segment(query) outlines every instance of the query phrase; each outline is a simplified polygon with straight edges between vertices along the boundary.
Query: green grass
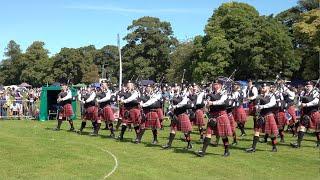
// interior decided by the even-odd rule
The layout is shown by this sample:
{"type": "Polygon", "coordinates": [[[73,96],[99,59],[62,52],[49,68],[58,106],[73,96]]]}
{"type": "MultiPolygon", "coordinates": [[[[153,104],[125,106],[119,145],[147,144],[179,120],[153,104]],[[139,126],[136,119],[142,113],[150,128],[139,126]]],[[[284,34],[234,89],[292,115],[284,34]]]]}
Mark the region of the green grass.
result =
{"type": "MultiPolygon", "coordinates": [[[[271,144],[258,144],[256,153],[248,154],[243,150],[251,146],[252,134],[252,129],[247,129],[248,136],[240,139],[237,146],[231,148],[231,156],[227,158],[222,157],[223,147],[208,147],[208,154],[203,158],[196,157],[192,152],[201,148],[201,144],[196,142],[199,137],[196,131],[192,135],[194,147],[192,151],[183,150],[186,144],[179,138],[184,136],[179,132],[173,144],[173,148],[169,150],[162,150],[160,146],[166,143],[169,131],[168,127],[159,132],[159,146],[150,145],[152,138],[151,131],[146,131],[142,144],[134,144],[130,142],[134,135],[134,131],[125,133],[126,141],[122,143],[106,137],[110,132],[102,130],[99,137],[92,137],[85,135],[79,135],[75,133],[66,131],[69,127],[65,122],[61,131],[55,132],[50,129],[56,126],[56,121],[41,122],[33,121],[7,121],[0,121],[0,179],[102,179],[113,169],[115,162],[112,156],[103,150],[107,150],[113,153],[117,158],[119,165],[115,172],[108,178],[113,179],[258,179],[320,179],[320,151],[314,147],[316,138],[311,134],[306,135],[301,149],[293,149],[287,145],[296,139],[286,133],[286,144],[279,143],[277,153],[271,153],[271,144]]],[[[76,120],[76,127],[80,126],[80,121],[76,120]]],[[[86,128],[85,132],[91,132],[91,128],[86,128]]],[[[248,127],[253,127],[249,122],[248,127]]]]}

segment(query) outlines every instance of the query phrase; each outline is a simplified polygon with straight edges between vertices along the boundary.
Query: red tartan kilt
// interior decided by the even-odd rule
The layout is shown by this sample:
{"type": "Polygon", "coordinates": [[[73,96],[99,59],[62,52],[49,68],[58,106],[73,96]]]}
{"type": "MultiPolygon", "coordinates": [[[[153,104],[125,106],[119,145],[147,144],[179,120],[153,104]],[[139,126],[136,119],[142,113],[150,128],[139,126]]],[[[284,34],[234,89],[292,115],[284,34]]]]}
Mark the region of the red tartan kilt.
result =
{"type": "Polygon", "coordinates": [[[318,111],[314,111],[316,112],[312,112],[310,116],[311,119],[310,124],[310,128],[315,130],[316,132],[320,132],[320,112],[318,111]]]}
{"type": "Polygon", "coordinates": [[[256,111],[255,109],[255,105],[254,102],[250,102],[252,103],[249,103],[249,115],[254,116],[256,111]]]}
{"type": "Polygon", "coordinates": [[[87,108],[86,109],[84,116],[84,119],[87,120],[95,121],[99,119],[98,114],[98,107],[94,106],[91,106],[87,108]]]}
{"type": "Polygon", "coordinates": [[[64,118],[69,118],[74,115],[73,111],[72,106],[71,104],[65,104],[63,107],[63,111],[61,113],[61,117],[64,118]]]}
{"type": "Polygon", "coordinates": [[[232,136],[232,131],[230,123],[230,121],[226,112],[224,111],[219,111],[221,112],[213,113],[209,113],[214,117],[216,117],[217,125],[215,129],[212,129],[208,124],[207,127],[207,134],[213,134],[218,135],[224,137],[228,136],[232,136]]]}
{"type": "Polygon", "coordinates": [[[129,110],[130,115],[129,118],[130,119],[129,121],[136,125],[141,123],[141,112],[139,108],[135,107],[129,110]]]}
{"type": "Polygon", "coordinates": [[[102,118],[104,121],[113,122],[115,120],[113,111],[110,105],[105,106],[102,110],[102,118]]]}
{"type": "Polygon", "coordinates": [[[159,120],[162,121],[163,119],[163,112],[162,108],[157,108],[157,110],[156,110],[159,120]]]}
{"type": "Polygon", "coordinates": [[[233,134],[236,130],[236,122],[232,113],[228,113],[228,117],[230,124],[232,132],[233,134]]]}
{"type": "Polygon", "coordinates": [[[291,121],[290,119],[290,124],[292,124],[296,122],[297,120],[296,114],[296,110],[294,106],[290,106],[287,110],[287,111],[292,117],[291,121]]]}
{"type": "Polygon", "coordinates": [[[122,105],[119,110],[119,117],[123,119],[124,118],[124,114],[126,110],[124,106],[122,105]]]}
{"type": "Polygon", "coordinates": [[[195,113],[195,116],[194,125],[199,126],[203,126],[205,125],[204,118],[204,113],[202,109],[197,109],[195,113]]]}
{"type": "Polygon", "coordinates": [[[146,128],[156,129],[161,128],[160,120],[158,116],[158,112],[156,111],[157,112],[153,111],[149,111],[151,112],[147,112],[145,116],[146,116],[146,120],[145,125],[146,128]]]}
{"type": "Polygon", "coordinates": [[[171,123],[171,130],[179,131],[183,131],[181,132],[186,133],[192,131],[192,126],[189,118],[187,114],[186,113],[182,113],[184,114],[181,114],[177,116],[178,124],[175,123],[171,123]]]}
{"type": "Polygon", "coordinates": [[[233,115],[236,122],[240,123],[245,124],[247,120],[247,115],[243,107],[241,106],[236,108],[233,110],[233,115]]]}
{"type": "Polygon", "coordinates": [[[278,127],[273,113],[272,113],[270,114],[269,114],[265,116],[264,115],[265,121],[265,125],[264,130],[263,132],[267,134],[277,136],[278,134],[278,127]]]}
{"type": "Polygon", "coordinates": [[[286,124],[287,126],[287,119],[285,115],[285,112],[283,111],[278,111],[275,113],[275,117],[278,128],[281,128],[285,126],[286,124]]]}

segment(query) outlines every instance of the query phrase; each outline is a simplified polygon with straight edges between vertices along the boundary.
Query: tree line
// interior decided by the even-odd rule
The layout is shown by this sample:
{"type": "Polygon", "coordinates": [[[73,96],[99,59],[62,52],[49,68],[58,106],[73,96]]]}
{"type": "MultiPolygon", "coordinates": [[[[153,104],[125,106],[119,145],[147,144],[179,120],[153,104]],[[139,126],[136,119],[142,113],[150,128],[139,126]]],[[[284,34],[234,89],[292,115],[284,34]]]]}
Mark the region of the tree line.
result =
{"type": "MultiPolygon", "coordinates": [[[[320,31],[320,17],[319,0],[300,0],[297,5],[276,15],[263,16],[253,7],[245,3],[231,2],[223,4],[215,10],[204,28],[205,35],[181,42],[176,39],[170,23],[155,17],[145,16],[133,21],[127,28],[129,32],[123,39],[127,42],[122,48],[123,68],[124,80],[150,79],[158,81],[162,79],[167,83],[180,82],[183,74],[185,74],[184,79],[189,82],[203,82],[210,81],[219,76],[225,76],[237,69],[235,79],[273,79],[276,73],[281,71],[287,79],[317,79],[319,75],[320,31]]],[[[40,86],[64,79],[68,79],[74,84],[95,82],[100,78],[106,78],[115,83],[118,82],[119,70],[119,56],[117,46],[107,45],[98,50],[93,45],[77,48],[63,48],[55,55],[49,57],[49,52],[45,47],[45,42],[35,41],[23,53],[18,43],[11,39],[5,50],[5,56],[0,65],[0,84],[6,85],[27,82],[34,86],[40,86]]]]}

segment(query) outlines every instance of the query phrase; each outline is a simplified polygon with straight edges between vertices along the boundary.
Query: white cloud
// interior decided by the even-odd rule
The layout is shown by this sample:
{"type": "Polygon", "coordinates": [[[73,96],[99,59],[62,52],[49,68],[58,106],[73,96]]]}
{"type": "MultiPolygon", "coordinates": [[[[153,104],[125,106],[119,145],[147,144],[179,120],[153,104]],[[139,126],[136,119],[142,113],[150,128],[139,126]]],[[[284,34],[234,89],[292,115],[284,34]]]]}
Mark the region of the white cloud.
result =
{"type": "Polygon", "coordinates": [[[63,8],[80,10],[97,11],[109,11],[125,13],[168,13],[201,13],[207,11],[204,9],[196,9],[188,8],[190,9],[184,8],[171,8],[153,9],[140,9],[130,8],[126,8],[111,6],[101,6],[83,5],[77,5],[73,6],[67,6],[63,8]]]}

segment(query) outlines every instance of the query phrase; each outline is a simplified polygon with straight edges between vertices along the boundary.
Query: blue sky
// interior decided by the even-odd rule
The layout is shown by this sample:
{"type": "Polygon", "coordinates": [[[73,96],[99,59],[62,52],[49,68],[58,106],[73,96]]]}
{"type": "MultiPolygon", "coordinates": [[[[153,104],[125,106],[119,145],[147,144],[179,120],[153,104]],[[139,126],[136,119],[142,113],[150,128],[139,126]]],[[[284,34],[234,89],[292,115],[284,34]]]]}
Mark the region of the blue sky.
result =
{"type": "MultiPolygon", "coordinates": [[[[0,0],[0,57],[3,57],[4,50],[7,44],[11,40],[15,40],[21,47],[23,51],[35,40],[44,41],[48,50],[52,55],[60,51],[61,47],[79,47],[92,44],[99,48],[105,45],[110,44],[116,45],[116,38],[118,32],[122,38],[128,33],[126,29],[132,22],[133,20],[143,16],[154,16],[171,23],[174,31],[174,35],[180,40],[185,40],[193,37],[196,35],[204,35],[203,30],[205,25],[215,9],[228,0],[0,0]]],[[[297,4],[297,0],[238,0],[241,2],[245,2],[253,6],[263,15],[276,14],[297,4]]],[[[122,46],[126,42],[121,42],[122,46]]]]}

